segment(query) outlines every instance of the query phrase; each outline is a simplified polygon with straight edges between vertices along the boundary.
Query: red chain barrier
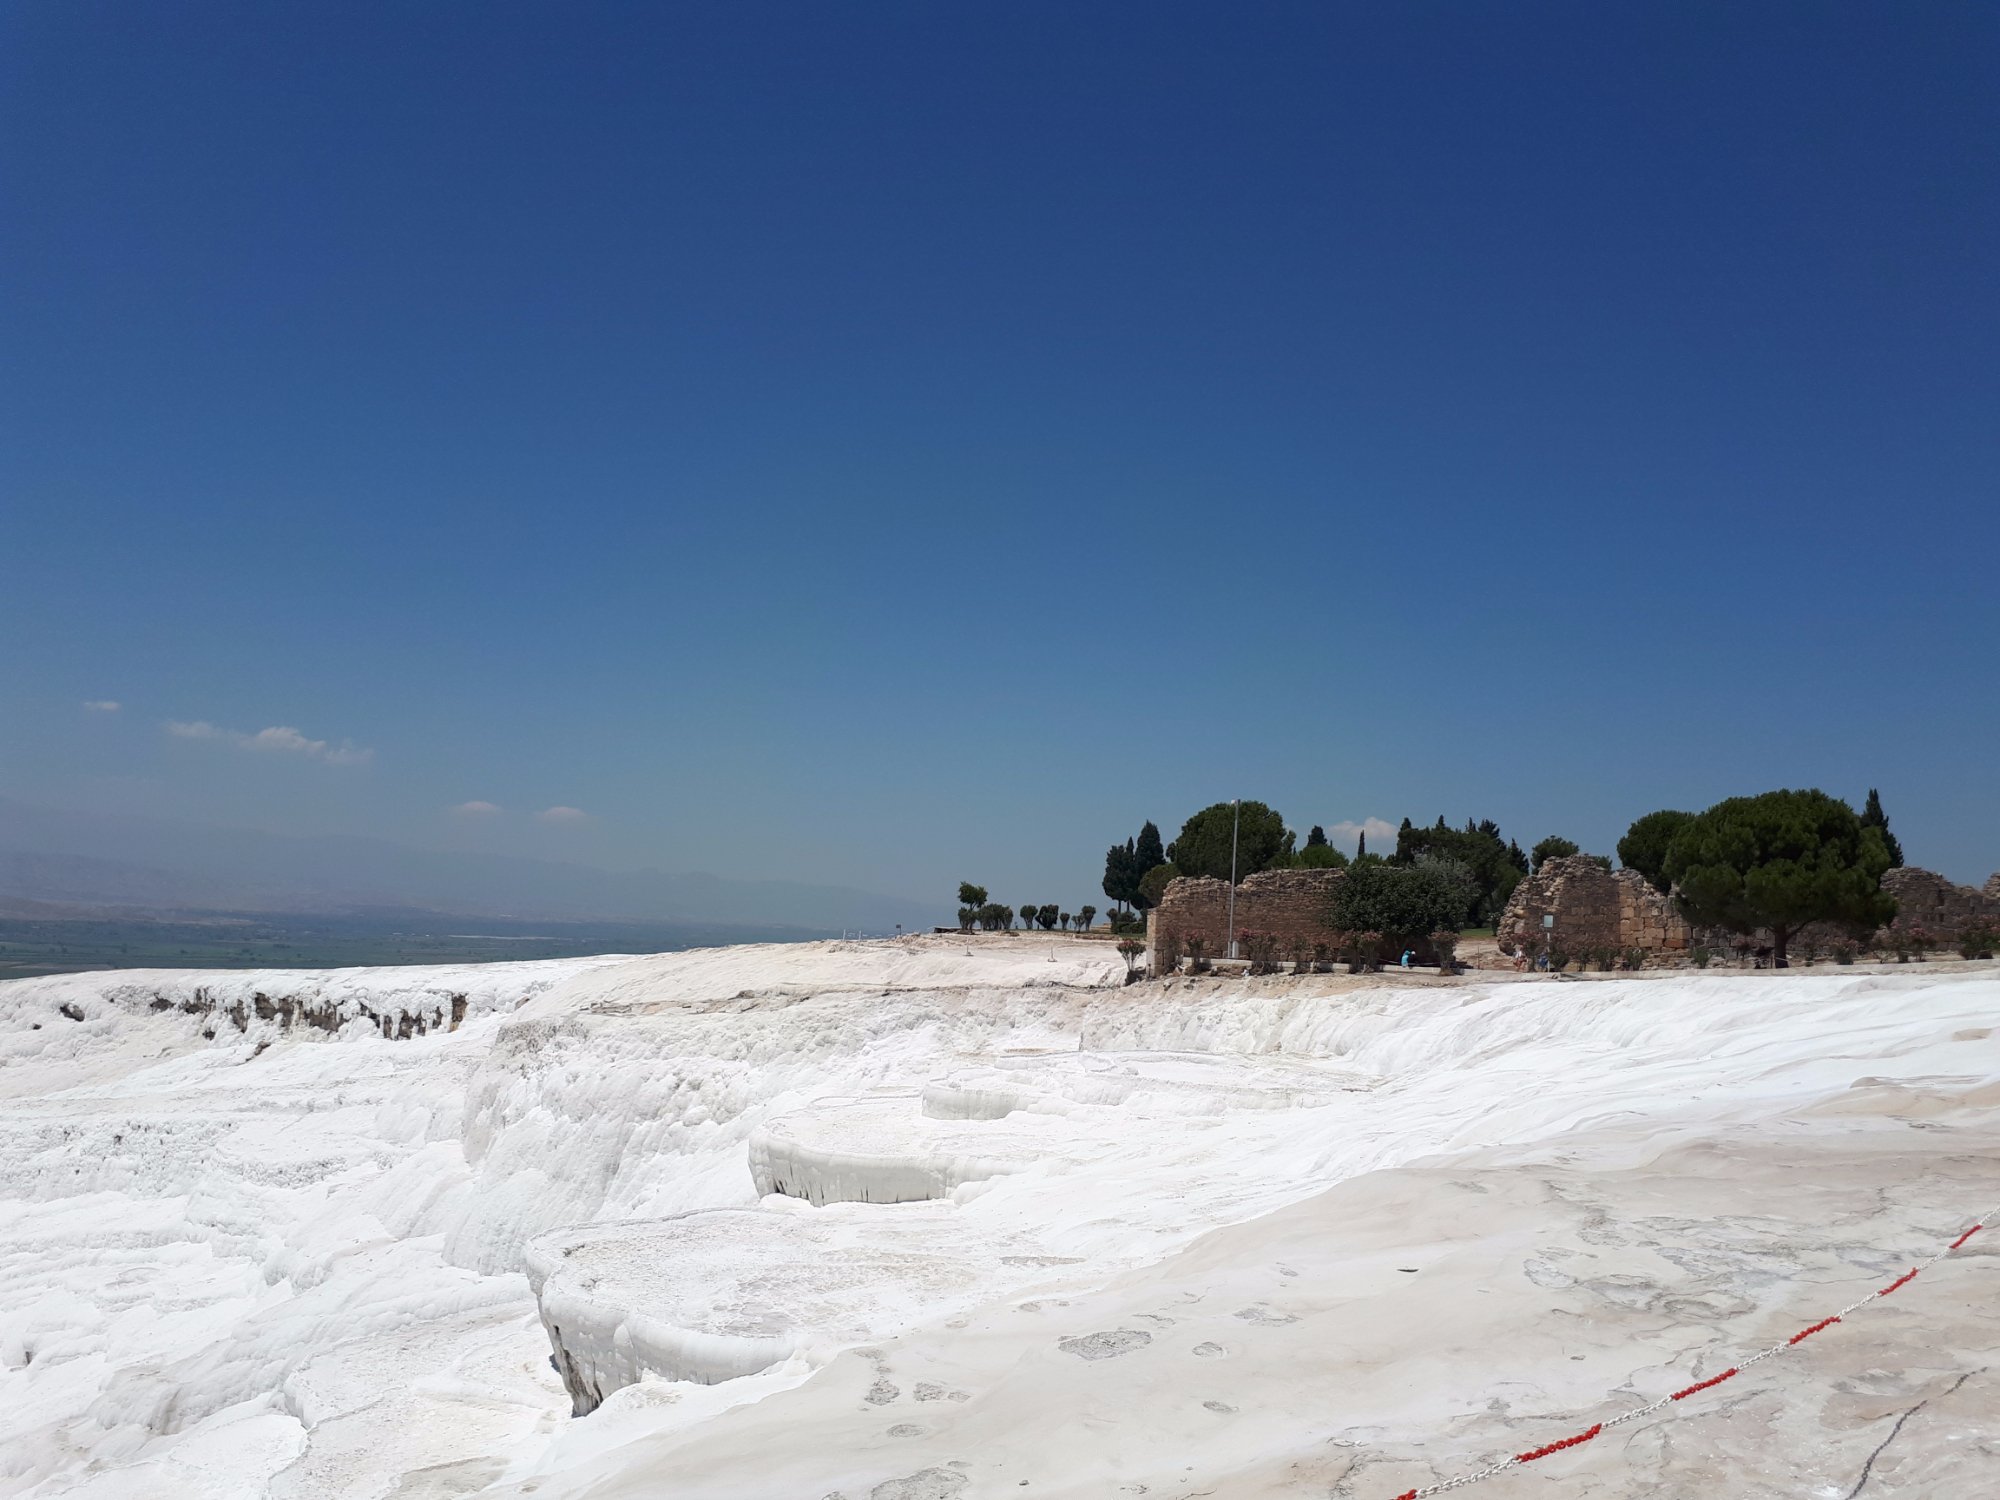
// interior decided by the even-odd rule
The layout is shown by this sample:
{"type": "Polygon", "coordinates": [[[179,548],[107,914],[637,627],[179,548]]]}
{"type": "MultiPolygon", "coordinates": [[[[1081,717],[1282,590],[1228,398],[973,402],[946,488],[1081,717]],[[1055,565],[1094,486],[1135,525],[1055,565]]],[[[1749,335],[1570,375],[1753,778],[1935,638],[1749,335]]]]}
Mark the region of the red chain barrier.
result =
{"type": "Polygon", "coordinates": [[[1733,1366],[1717,1375],[1689,1386],[1672,1394],[1668,1399],[1672,1401],[1679,1401],[1724,1382],[1740,1373],[1738,1368],[1733,1366]]]}
{"type": "Polygon", "coordinates": [[[1584,1432],[1515,1456],[1515,1462],[1525,1464],[1592,1440],[1602,1431],[1602,1424],[1595,1424],[1584,1432]]]}
{"type": "Polygon", "coordinates": [[[1808,1327],[1795,1334],[1787,1341],[1788,1345],[1795,1345],[1816,1333],[1841,1321],[1840,1317],[1832,1316],[1808,1327]]]}
{"type": "Polygon", "coordinates": [[[1804,1328],[1781,1343],[1765,1349],[1714,1376],[1691,1385],[1644,1406],[1610,1417],[1582,1432],[1498,1462],[1476,1472],[1402,1492],[1393,1500],[1417,1500],[1475,1483],[1511,1467],[1531,1462],[1591,1441],[1608,1428],[1641,1418],[1731,1379],[1751,1365],[1784,1352],[1816,1334],[1836,1324],[1871,1301],[1890,1295],[1916,1278],[1924,1270],[1961,1248],[1987,1225],[1984,1218],[1960,1234],[1949,1245],[1887,1285],[1834,1314],[1804,1328]]]}

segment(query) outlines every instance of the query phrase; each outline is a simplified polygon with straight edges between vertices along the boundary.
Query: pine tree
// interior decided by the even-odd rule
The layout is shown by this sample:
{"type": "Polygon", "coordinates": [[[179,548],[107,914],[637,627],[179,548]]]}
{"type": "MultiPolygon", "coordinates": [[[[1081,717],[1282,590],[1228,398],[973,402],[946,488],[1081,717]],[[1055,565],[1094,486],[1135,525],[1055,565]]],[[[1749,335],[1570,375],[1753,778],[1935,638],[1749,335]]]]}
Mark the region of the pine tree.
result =
{"type": "Polygon", "coordinates": [[[1814,922],[1835,921],[1855,931],[1871,931],[1894,918],[1897,903],[1878,887],[1889,858],[1879,833],[1869,833],[1848,805],[1815,789],[1729,799],[1688,820],[1668,845],[1663,873],[1682,915],[1697,926],[1721,926],[1743,935],[1769,930],[1776,967],[1787,967],[1787,942],[1800,928],[1814,922]]]}
{"type": "Polygon", "coordinates": [[[1358,833],[1356,857],[1358,859],[1367,853],[1365,828],[1358,833]]]}
{"type": "Polygon", "coordinates": [[[1324,828],[1319,825],[1313,825],[1309,831],[1304,847],[1308,848],[1319,847],[1327,845],[1328,841],[1324,828]]]}

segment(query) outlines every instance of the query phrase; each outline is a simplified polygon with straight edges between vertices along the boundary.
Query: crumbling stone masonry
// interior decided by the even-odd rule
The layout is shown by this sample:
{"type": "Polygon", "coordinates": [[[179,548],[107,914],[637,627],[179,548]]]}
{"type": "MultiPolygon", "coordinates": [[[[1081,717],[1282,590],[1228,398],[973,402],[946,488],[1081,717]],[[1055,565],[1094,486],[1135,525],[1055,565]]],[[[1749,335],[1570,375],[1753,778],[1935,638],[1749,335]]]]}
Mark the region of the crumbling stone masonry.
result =
{"type": "Polygon", "coordinates": [[[1597,950],[1641,949],[1649,953],[1681,954],[1688,950],[1693,936],[1689,926],[1668,900],[1634,870],[1609,871],[1586,855],[1577,855],[1547,860],[1540,870],[1518,883],[1496,927],[1496,939],[1502,952],[1540,953],[1546,940],[1553,948],[1579,956],[1597,950]],[[1544,929],[1543,916],[1553,914],[1554,926],[1544,929]]]}
{"type": "Polygon", "coordinates": [[[1956,885],[1937,873],[1915,867],[1900,867],[1889,870],[1882,878],[1882,889],[1897,899],[1898,909],[1890,930],[1922,929],[1935,937],[1953,938],[1969,925],[1983,923],[2000,926],[2000,873],[1989,879],[1984,890],[1956,885]]]}
{"type": "MultiPolygon", "coordinates": [[[[1289,956],[1293,942],[1334,944],[1331,910],[1332,893],[1346,876],[1340,869],[1285,869],[1260,872],[1247,877],[1236,887],[1235,922],[1236,930],[1275,934],[1279,941],[1279,954],[1289,956]]],[[[1166,885],[1160,904],[1148,913],[1147,942],[1154,951],[1161,931],[1177,934],[1184,948],[1189,935],[1203,938],[1212,957],[1226,952],[1230,936],[1228,908],[1229,882],[1221,879],[1180,877],[1166,885]]]]}

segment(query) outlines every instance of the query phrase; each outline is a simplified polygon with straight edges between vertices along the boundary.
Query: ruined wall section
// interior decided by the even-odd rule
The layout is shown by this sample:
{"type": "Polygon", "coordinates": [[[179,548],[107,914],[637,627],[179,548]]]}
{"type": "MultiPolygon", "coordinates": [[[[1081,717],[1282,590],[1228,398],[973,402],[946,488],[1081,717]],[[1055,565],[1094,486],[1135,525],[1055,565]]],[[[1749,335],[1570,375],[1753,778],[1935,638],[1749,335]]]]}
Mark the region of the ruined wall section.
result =
{"type": "MultiPolygon", "coordinates": [[[[1278,936],[1281,952],[1288,952],[1293,941],[1333,943],[1330,900],[1346,873],[1339,869],[1291,869],[1266,871],[1248,876],[1237,886],[1234,918],[1237,931],[1269,932],[1278,936]]],[[[1202,937],[1211,957],[1226,951],[1229,938],[1229,881],[1205,877],[1180,877],[1166,885],[1160,904],[1148,913],[1147,938],[1151,948],[1162,931],[1174,932],[1184,942],[1190,934],[1202,937]]]]}
{"type": "Polygon", "coordinates": [[[1679,954],[1689,950],[1692,930],[1666,897],[1652,888],[1636,870],[1609,871],[1586,855],[1547,860],[1539,871],[1519,882],[1495,930],[1500,951],[1540,953],[1546,937],[1551,946],[1576,956],[1604,948],[1623,952],[1636,947],[1650,953],[1679,954]],[[1554,927],[1544,929],[1543,916],[1553,914],[1554,927]]]}
{"type": "Polygon", "coordinates": [[[2000,873],[1989,879],[1985,889],[1957,885],[1935,872],[1908,866],[1891,869],[1882,877],[1881,888],[1897,900],[1898,906],[1891,930],[1921,929],[1935,937],[1956,937],[1965,927],[1982,923],[2000,926],[2000,873]]]}

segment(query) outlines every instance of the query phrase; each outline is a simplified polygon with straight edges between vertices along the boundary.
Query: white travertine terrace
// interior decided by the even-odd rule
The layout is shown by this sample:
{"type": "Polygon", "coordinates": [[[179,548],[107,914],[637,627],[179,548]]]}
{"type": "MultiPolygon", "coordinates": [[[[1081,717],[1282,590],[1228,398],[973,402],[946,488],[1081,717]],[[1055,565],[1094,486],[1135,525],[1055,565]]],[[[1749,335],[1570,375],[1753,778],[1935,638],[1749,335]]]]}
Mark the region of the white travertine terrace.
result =
{"type": "MultiPolygon", "coordinates": [[[[346,1500],[355,1495],[591,1500],[707,1499],[1102,1494],[1105,1474],[1152,1494],[1397,1493],[1575,1430],[1581,1419],[1696,1381],[1896,1275],[2000,1196],[2000,981],[1991,963],[1590,979],[1291,976],[1128,987],[1108,945],[1020,938],[810,944],[539,964],[277,974],[94,974],[0,984],[0,1500],[346,1500]],[[757,1144],[806,1199],[759,1195],[757,1144]],[[834,1201],[886,1196],[900,1172],[936,1199],[898,1203],[834,1201]]],[[[1850,1494],[1866,1467],[1865,1500],[1984,1493],[1981,1456],[2000,1439],[1990,1238],[1721,1399],[1483,1488],[1495,1500],[1543,1492],[1552,1476],[1580,1500],[1692,1491],[1850,1494]]]]}

